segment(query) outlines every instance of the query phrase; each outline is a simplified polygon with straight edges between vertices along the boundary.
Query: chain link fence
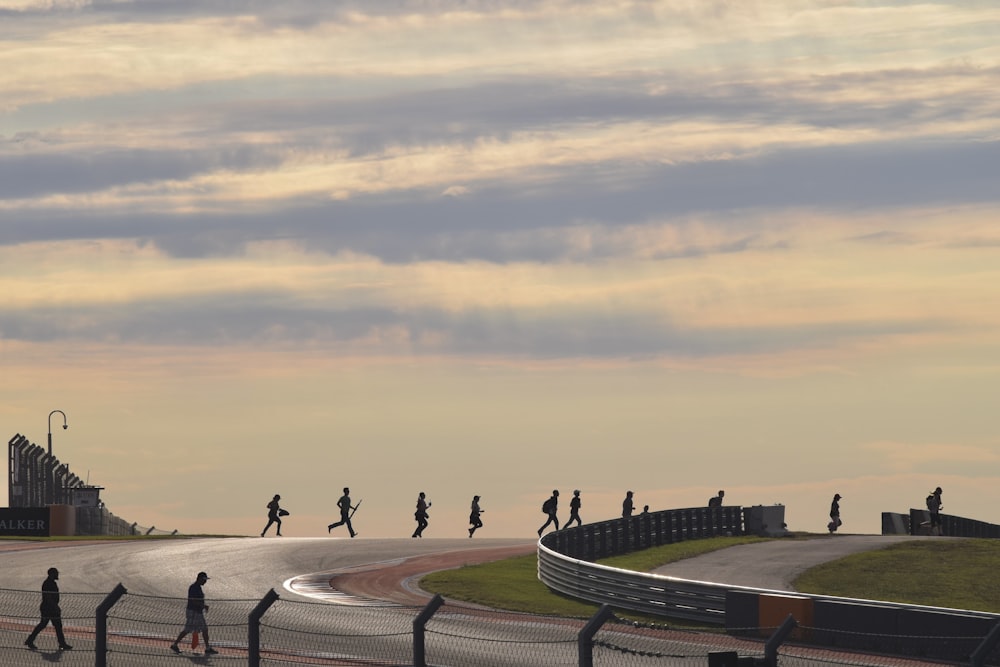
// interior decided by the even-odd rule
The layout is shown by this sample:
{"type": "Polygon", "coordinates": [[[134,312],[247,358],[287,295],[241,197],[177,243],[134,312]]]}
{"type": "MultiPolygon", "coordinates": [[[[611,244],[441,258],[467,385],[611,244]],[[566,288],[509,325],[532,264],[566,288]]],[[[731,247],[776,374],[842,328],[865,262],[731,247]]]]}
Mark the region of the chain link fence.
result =
{"type": "MultiPolygon", "coordinates": [[[[623,618],[602,607],[602,618],[574,619],[484,609],[440,600],[423,608],[359,602],[351,604],[282,599],[272,591],[262,600],[208,600],[207,618],[211,645],[220,652],[215,656],[204,655],[205,637],[194,648],[190,634],[182,641],[180,661],[168,648],[184,626],[186,599],[128,594],[61,593],[62,620],[71,651],[59,651],[51,626],[37,636],[37,651],[29,651],[23,642],[39,620],[40,592],[0,589],[0,667],[19,667],[57,663],[65,667],[152,667],[177,664],[254,666],[331,665],[466,667],[470,665],[496,667],[548,666],[621,667],[766,664],[767,643],[777,628],[745,628],[737,632],[699,631],[623,618]],[[96,610],[114,597],[104,616],[96,610]]],[[[877,667],[915,667],[927,665],[966,665],[982,637],[929,638],[842,633],[836,637],[824,636],[824,647],[807,641],[820,629],[798,627],[788,641],[778,647],[774,664],[786,667],[813,665],[850,665],[877,667]],[[905,658],[888,654],[902,642],[924,654],[919,658],[905,658]]],[[[995,653],[980,664],[1000,665],[995,653]]]]}

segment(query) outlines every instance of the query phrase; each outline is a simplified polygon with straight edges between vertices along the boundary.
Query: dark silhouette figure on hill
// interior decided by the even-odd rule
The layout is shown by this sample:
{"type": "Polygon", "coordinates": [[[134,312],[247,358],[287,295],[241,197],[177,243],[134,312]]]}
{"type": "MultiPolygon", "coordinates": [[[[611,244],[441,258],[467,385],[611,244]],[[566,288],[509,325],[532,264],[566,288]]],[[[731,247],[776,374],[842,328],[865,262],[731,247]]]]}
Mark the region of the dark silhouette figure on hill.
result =
{"type": "Polygon", "coordinates": [[[575,520],[578,526],[583,524],[582,523],[579,513],[581,505],[580,490],[574,490],[573,495],[570,501],[570,517],[564,525],[564,529],[568,529],[575,520]]]}
{"type": "Polygon", "coordinates": [[[941,487],[937,487],[927,498],[927,506],[930,517],[930,529],[932,534],[941,534],[941,521],[940,512],[943,507],[941,498],[942,492],[941,487]]]}
{"type": "Polygon", "coordinates": [[[840,507],[839,502],[842,497],[840,494],[835,494],[832,501],[830,511],[830,521],[828,524],[828,529],[831,534],[837,531],[837,530],[842,523],[840,516],[840,507]]]}
{"type": "Polygon", "coordinates": [[[53,567],[48,569],[46,578],[41,586],[42,598],[40,606],[40,621],[27,638],[24,643],[30,650],[37,650],[34,641],[39,634],[50,622],[56,633],[59,650],[63,651],[73,649],[65,640],[61,616],[60,595],[58,584],[59,572],[57,568],[53,567]]]}
{"type": "Polygon", "coordinates": [[[633,499],[633,491],[629,490],[627,493],[622,505],[622,518],[628,519],[632,516],[634,508],[633,499]]]}
{"type": "Polygon", "coordinates": [[[471,539],[475,531],[483,526],[483,524],[480,516],[483,511],[479,506],[480,495],[475,495],[471,503],[469,522],[471,526],[469,529],[469,536],[471,539]]]}
{"type": "Polygon", "coordinates": [[[555,530],[559,530],[559,521],[557,517],[558,502],[559,490],[553,490],[552,495],[543,503],[542,508],[543,513],[547,514],[547,521],[538,530],[538,535],[540,538],[546,527],[554,522],[555,530]]]}
{"type": "Polygon", "coordinates": [[[412,536],[414,538],[422,538],[422,534],[424,530],[428,525],[428,520],[429,516],[427,510],[433,503],[426,501],[426,496],[424,492],[420,492],[416,504],[416,509],[414,517],[418,525],[412,536]]]}
{"type": "Polygon", "coordinates": [[[186,608],[186,621],[184,627],[170,647],[174,653],[180,653],[179,643],[188,633],[199,632],[204,639],[205,650],[205,655],[211,655],[219,653],[210,644],[208,627],[204,614],[209,607],[205,602],[205,596],[202,588],[209,578],[205,572],[199,572],[194,583],[189,586],[186,608]]]}
{"type": "Polygon", "coordinates": [[[334,528],[343,525],[347,525],[351,539],[357,535],[352,526],[351,519],[353,512],[358,506],[351,506],[350,490],[347,486],[343,490],[343,496],[337,502],[341,517],[340,521],[328,525],[328,534],[334,528]]]}
{"type": "Polygon", "coordinates": [[[723,499],[725,494],[724,490],[719,490],[717,495],[711,498],[708,502],[708,507],[722,507],[723,499]]]}
{"type": "Polygon", "coordinates": [[[267,504],[268,514],[268,521],[264,529],[261,533],[261,537],[264,537],[266,533],[272,524],[276,524],[276,530],[277,536],[281,536],[281,528],[282,522],[280,517],[281,515],[281,509],[279,503],[281,497],[277,494],[275,494],[272,500],[267,504]]]}

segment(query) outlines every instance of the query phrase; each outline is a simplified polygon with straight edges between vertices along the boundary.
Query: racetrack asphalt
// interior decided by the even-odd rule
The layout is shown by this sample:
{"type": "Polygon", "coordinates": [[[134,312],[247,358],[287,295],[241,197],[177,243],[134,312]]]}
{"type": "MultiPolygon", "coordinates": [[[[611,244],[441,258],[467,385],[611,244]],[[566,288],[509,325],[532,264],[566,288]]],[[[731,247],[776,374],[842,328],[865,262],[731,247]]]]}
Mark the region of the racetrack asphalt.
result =
{"type": "Polygon", "coordinates": [[[797,576],[812,567],[856,553],[882,548],[905,541],[949,538],[900,535],[866,535],[835,534],[827,536],[792,537],[731,547],[669,564],[654,570],[655,574],[691,580],[780,591],[794,591],[792,583],[797,576]]]}
{"type": "MultiPolygon", "coordinates": [[[[190,582],[191,570],[211,569],[219,573],[215,594],[224,597],[258,595],[288,579],[310,574],[330,583],[331,590],[347,595],[402,604],[423,604],[431,596],[417,587],[416,580],[424,573],[532,553],[537,549],[535,540],[489,540],[477,541],[450,539],[415,541],[384,540],[246,539],[197,538],[151,542],[0,542],[0,551],[5,567],[0,587],[34,589],[48,564],[59,564],[68,586],[85,583],[94,590],[109,591],[117,581],[130,582],[130,588],[161,595],[177,594],[190,582]],[[240,571],[240,577],[234,580],[225,576],[224,572],[240,571]]],[[[949,538],[839,534],[830,536],[793,537],[728,548],[666,565],[653,573],[699,581],[791,592],[794,578],[812,566],[855,553],[911,540],[949,538]]]]}

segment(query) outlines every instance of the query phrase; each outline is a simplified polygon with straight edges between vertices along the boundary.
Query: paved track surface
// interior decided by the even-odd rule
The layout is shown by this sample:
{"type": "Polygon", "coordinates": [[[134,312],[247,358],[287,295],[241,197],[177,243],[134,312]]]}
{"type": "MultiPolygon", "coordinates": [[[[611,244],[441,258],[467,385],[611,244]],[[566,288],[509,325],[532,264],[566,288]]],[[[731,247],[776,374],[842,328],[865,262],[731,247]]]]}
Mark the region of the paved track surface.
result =
{"type": "Polygon", "coordinates": [[[732,547],[669,564],[653,571],[658,574],[685,579],[783,591],[794,591],[792,583],[797,576],[813,566],[855,553],[882,548],[905,541],[942,538],[911,536],[851,535],[835,534],[830,536],[810,538],[790,538],[732,547]]]}
{"type": "Polygon", "coordinates": [[[412,605],[413,593],[403,582],[418,573],[533,552],[535,541],[522,539],[424,539],[258,538],[196,538],[163,540],[72,542],[0,542],[0,589],[37,590],[49,567],[59,567],[61,589],[68,592],[108,592],[121,582],[131,593],[183,598],[197,571],[205,570],[212,578],[204,588],[209,598],[260,599],[271,587],[284,596],[283,582],[300,575],[312,573],[330,573],[330,578],[342,579],[349,591],[361,595],[390,599],[406,594],[412,605]],[[388,576],[371,565],[393,566],[388,576]],[[404,560],[413,557],[421,559],[407,565],[404,560]]]}

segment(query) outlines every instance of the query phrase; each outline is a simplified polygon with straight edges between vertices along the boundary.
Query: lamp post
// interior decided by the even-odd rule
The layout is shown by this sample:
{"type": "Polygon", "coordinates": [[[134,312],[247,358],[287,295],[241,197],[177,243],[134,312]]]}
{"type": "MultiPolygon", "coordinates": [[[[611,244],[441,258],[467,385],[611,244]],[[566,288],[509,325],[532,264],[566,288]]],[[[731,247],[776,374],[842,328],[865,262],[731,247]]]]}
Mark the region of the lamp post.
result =
{"type": "Polygon", "coordinates": [[[52,435],[51,420],[53,415],[57,413],[61,414],[64,422],[63,426],[64,430],[68,428],[67,418],[65,414],[62,410],[54,410],[48,414],[48,453],[51,458],[52,454],[52,435]]]}

